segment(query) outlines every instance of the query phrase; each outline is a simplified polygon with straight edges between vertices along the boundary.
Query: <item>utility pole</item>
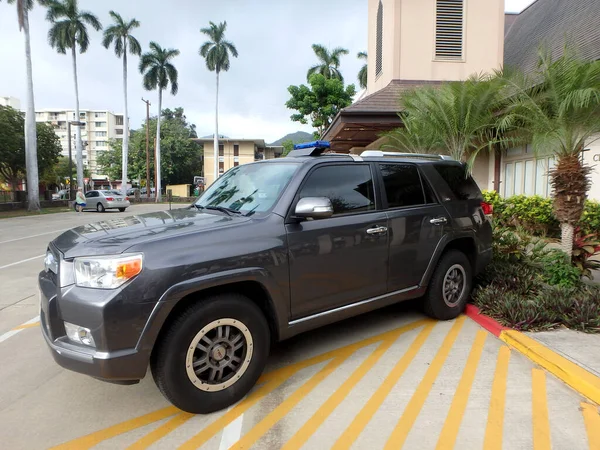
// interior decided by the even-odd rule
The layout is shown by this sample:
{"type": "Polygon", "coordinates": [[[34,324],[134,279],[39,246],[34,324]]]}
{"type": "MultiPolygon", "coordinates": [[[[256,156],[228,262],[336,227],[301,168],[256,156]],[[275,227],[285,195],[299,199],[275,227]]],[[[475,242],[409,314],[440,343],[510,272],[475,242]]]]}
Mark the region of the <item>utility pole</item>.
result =
{"type": "Polygon", "coordinates": [[[146,104],[147,111],[146,132],[146,182],[147,196],[149,199],[151,195],[150,188],[150,171],[149,166],[150,162],[149,157],[149,131],[150,109],[150,105],[151,105],[150,101],[146,100],[145,101],[142,97],[142,101],[146,104]]]}
{"type": "MultiPolygon", "coordinates": [[[[156,162],[157,161],[156,154],[156,137],[154,137],[154,151],[155,171],[154,178],[155,182],[154,183],[156,189],[158,186],[158,168],[156,162]]],[[[158,191],[155,190],[155,200],[158,201],[158,191]]]]}

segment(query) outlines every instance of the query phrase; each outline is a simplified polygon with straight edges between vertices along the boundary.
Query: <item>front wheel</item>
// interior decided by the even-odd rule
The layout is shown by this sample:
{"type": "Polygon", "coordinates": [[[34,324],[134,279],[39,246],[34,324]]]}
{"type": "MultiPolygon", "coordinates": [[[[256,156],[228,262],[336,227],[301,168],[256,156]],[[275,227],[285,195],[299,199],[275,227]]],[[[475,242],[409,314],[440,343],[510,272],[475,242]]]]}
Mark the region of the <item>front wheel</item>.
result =
{"type": "Polygon", "coordinates": [[[173,322],[157,344],[151,359],[151,371],[156,384],[165,397],[177,407],[189,413],[204,414],[223,409],[239,401],[251,390],[265,367],[269,351],[270,341],[269,326],[261,310],[249,299],[237,293],[212,297],[189,306],[173,322]]]}
{"type": "Polygon", "coordinates": [[[434,272],[424,299],[424,308],[427,315],[439,320],[447,320],[454,319],[462,313],[465,307],[472,288],[472,271],[470,262],[465,254],[457,250],[450,250],[442,256],[434,272]]]}

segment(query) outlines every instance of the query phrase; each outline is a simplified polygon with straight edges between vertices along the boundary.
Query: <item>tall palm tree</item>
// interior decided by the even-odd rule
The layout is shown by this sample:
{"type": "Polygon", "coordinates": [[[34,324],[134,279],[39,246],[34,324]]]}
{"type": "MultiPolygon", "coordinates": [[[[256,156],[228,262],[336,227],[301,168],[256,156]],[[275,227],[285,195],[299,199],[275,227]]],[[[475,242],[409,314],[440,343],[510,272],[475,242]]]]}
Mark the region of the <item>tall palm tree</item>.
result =
{"type": "Polygon", "coordinates": [[[207,68],[211,71],[216,72],[216,95],[215,118],[214,151],[214,180],[216,181],[219,175],[218,166],[219,153],[218,148],[219,144],[218,123],[219,75],[221,71],[228,71],[230,67],[230,55],[234,57],[238,57],[238,52],[234,44],[225,39],[225,31],[227,27],[227,23],[223,22],[217,25],[210,20],[209,27],[199,30],[210,39],[200,47],[199,54],[205,59],[207,68]]]}
{"type": "Polygon", "coordinates": [[[155,42],[150,42],[150,51],[142,55],[139,66],[140,72],[144,75],[143,80],[143,85],[146,90],[151,90],[158,89],[158,104],[156,158],[155,164],[156,170],[156,202],[161,202],[161,166],[160,151],[161,143],[160,134],[162,107],[162,93],[171,83],[171,94],[176,95],[178,91],[178,71],[170,61],[180,54],[179,50],[173,49],[163,49],[160,45],[155,42]]]}
{"type": "Polygon", "coordinates": [[[538,70],[530,77],[518,72],[506,77],[506,81],[513,94],[499,125],[500,129],[517,128],[530,139],[535,154],[554,155],[557,160],[555,168],[549,173],[553,190],[553,204],[555,216],[561,224],[561,247],[567,254],[572,255],[574,227],[580,220],[590,183],[589,178],[590,168],[584,165],[581,158],[581,153],[585,146],[598,139],[597,134],[600,130],[600,61],[589,62],[579,58],[568,47],[561,57],[554,60],[544,51],[540,51],[538,70]]]}
{"type": "Polygon", "coordinates": [[[110,11],[110,16],[114,19],[114,24],[108,27],[104,32],[103,45],[108,49],[114,40],[114,49],[115,53],[118,57],[123,59],[123,79],[124,101],[124,130],[122,150],[122,192],[123,196],[127,196],[127,182],[128,178],[127,169],[129,138],[128,100],[127,75],[127,51],[134,55],[141,55],[141,47],[137,39],[131,35],[132,30],[140,26],[140,22],[134,19],[127,22],[116,12],[110,11]]]}
{"type": "Polygon", "coordinates": [[[359,84],[362,89],[366,89],[367,87],[368,66],[367,62],[368,60],[368,56],[366,52],[359,52],[356,57],[365,61],[365,63],[360,69],[358,74],[358,78],[359,84]]]}
{"type": "MultiPolygon", "coordinates": [[[[34,212],[40,211],[39,192],[39,178],[37,156],[37,137],[35,117],[35,110],[33,86],[32,65],[31,53],[29,20],[28,15],[34,4],[34,0],[16,0],[19,29],[23,31],[25,43],[26,77],[27,77],[27,106],[25,120],[25,138],[26,160],[27,193],[28,197],[28,210],[34,212]]],[[[8,0],[9,5],[15,3],[15,0],[8,0]]]]}
{"type": "MultiPolygon", "coordinates": [[[[86,11],[79,11],[78,0],[42,0],[48,8],[47,19],[52,25],[48,33],[49,44],[61,54],[66,54],[70,48],[72,59],[76,106],[75,107],[75,120],[80,121],[79,102],[79,91],[77,73],[77,51],[82,54],[88,50],[90,40],[86,24],[98,31],[102,29],[102,25],[93,13],[86,11]]],[[[78,187],[83,188],[84,181],[82,151],[81,130],[80,126],[76,126],[76,147],[77,179],[78,187]]]]}
{"type": "Polygon", "coordinates": [[[338,47],[330,51],[324,46],[317,44],[313,44],[312,48],[319,60],[319,64],[312,67],[308,70],[307,79],[314,73],[319,73],[328,78],[335,78],[343,81],[343,78],[339,70],[340,62],[340,57],[349,53],[347,49],[338,47]]]}

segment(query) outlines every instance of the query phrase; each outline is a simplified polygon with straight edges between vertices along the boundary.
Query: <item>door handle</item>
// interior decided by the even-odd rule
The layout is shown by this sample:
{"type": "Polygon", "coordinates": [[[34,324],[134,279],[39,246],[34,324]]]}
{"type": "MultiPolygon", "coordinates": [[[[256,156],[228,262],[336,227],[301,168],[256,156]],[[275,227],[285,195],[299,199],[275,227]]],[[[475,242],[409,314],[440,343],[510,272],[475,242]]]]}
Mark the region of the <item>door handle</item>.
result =
{"type": "Polygon", "coordinates": [[[446,217],[438,217],[430,220],[430,223],[434,225],[442,225],[447,223],[447,221],[446,217]]]}
{"type": "Polygon", "coordinates": [[[387,227],[379,226],[377,227],[371,228],[366,230],[366,233],[370,235],[372,235],[383,234],[387,232],[387,227]]]}

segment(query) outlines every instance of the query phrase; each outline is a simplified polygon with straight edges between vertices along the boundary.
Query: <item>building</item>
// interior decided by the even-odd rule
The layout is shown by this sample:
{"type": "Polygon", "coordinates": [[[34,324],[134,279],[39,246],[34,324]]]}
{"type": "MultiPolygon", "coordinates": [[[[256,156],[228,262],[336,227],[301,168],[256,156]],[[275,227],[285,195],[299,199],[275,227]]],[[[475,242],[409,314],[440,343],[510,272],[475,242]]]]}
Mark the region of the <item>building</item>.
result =
{"type": "MultiPolygon", "coordinates": [[[[81,109],[79,121],[85,123],[81,128],[81,136],[83,143],[83,163],[90,171],[93,178],[103,178],[97,163],[98,155],[109,149],[108,145],[109,139],[123,139],[124,132],[124,122],[123,115],[118,115],[106,110],[85,110],[81,109]]],[[[75,110],[43,109],[36,111],[36,122],[45,122],[55,126],[55,133],[59,136],[63,150],[61,155],[68,157],[68,133],[67,121],[76,121],[75,110]]],[[[75,126],[71,124],[71,135],[72,157],[76,158],[75,126]]]]}
{"type": "MultiPolygon", "coordinates": [[[[331,141],[333,150],[358,154],[367,149],[379,149],[386,139],[380,138],[381,133],[401,126],[399,96],[405,90],[424,85],[439,84],[445,81],[461,81],[473,74],[490,73],[504,66],[518,67],[527,72],[535,68],[539,46],[544,45],[552,50],[554,56],[560,55],[567,39],[577,46],[582,56],[591,59],[600,59],[600,29],[597,19],[600,15],[600,0],[537,0],[519,14],[505,14],[503,0],[368,0],[368,83],[366,95],[339,113],[321,138],[331,141]]],[[[554,163],[553,157],[534,156],[530,146],[490,154],[482,152],[477,158],[473,171],[474,176],[483,189],[497,189],[502,195],[525,194],[551,195],[547,173],[554,163]]],[[[590,165],[600,165],[600,140],[589,144],[583,154],[584,160],[590,165]]],[[[600,201],[600,169],[595,166],[590,197],[600,201]]]]}
{"type": "Polygon", "coordinates": [[[17,110],[21,110],[21,104],[19,99],[18,98],[10,97],[11,96],[1,97],[0,95],[0,106],[8,106],[13,108],[17,110]]]}
{"type": "MultiPolygon", "coordinates": [[[[283,147],[279,146],[268,146],[263,139],[243,139],[219,138],[219,174],[222,174],[231,168],[240,165],[245,164],[264,159],[272,159],[280,156],[283,152],[283,147]]],[[[214,182],[214,142],[213,138],[198,138],[193,140],[203,145],[204,149],[204,174],[206,187],[214,182]]]]}

